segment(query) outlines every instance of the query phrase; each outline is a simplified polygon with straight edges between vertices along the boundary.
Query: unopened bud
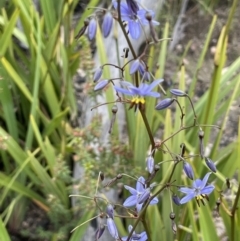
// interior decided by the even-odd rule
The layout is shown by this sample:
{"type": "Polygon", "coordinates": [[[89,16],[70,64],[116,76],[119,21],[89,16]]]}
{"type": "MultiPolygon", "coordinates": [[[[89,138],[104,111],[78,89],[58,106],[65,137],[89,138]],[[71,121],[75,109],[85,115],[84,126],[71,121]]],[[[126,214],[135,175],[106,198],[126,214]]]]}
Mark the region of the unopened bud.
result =
{"type": "Polygon", "coordinates": [[[156,110],[162,110],[168,108],[174,101],[174,99],[168,98],[161,100],[155,107],[156,110]]]}
{"type": "Polygon", "coordinates": [[[173,194],[172,199],[175,204],[179,206],[180,204],[181,206],[180,199],[176,194],[175,194],[173,194]]]}
{"type": "Polygon", "coordinates": [[[193,170],[191,166],[188,162],[184,161],[183,163],[183,167],[184,171],[188,178],[190,178],[192,181],[194,179],[194,175],[193,170]]]}
{"type": "Polygon", "coordinates": [[[102,66],[98,68],[95,72],[93,77],[93,81],[96,82],[101,78],[103,71],[103,67],[102,66]]]}
{"type": "Polygon", "coordinates": [[[179,97],[185,97],[187,94],[181,90],[177,89],[171,89],[170,92],[174,95],[175,95],[179,97]]]}
{"type": "Polygon", "coordinates": [[[214,163],[210,158],[206,157],[205,158],[205,162],[206,164],[212,172],[216,173],[217,170],[215,164],[214,163]]]}
{"type": "Polygon", "coordinates": [[[198,135],[199,137],[199,143],[200,141],[199,145],[200,153],[201,158],[204,158],[204,145],[203,141],[204,135],[204,131],[200,128],[198,135]]]}
{"type": "Polygon", "coordinates": [[[108,85],[109,81],[107,80],[100,80],[102,81],[98,82],[94,88],[94,91],[102,90],[104,88],[108,85]]]}

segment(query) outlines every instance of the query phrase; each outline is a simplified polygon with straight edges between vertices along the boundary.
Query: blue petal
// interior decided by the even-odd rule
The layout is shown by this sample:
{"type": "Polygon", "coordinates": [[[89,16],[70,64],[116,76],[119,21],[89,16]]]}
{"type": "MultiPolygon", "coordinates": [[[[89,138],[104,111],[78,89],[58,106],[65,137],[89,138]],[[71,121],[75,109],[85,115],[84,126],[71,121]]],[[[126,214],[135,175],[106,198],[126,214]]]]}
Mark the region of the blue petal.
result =
{"type": "Polygon", "coordinates": [[[193,185],[192,183],[193,188],[197,189],[198,188],[199,189],[202,183],[202,181],[203,180],[197,179],[193,182],[193,185]]]}
{"type": "Polygon", "coordinates": [[[124,207],[131,207],[136,205],[137,203],[137,196],[133,195],[129,197],[128,197],[123,204],[124,207]]]}
{"type": "Polygon", "coordinates": [[[145,190],[139,197],[137,201],[140,205],[141,204],[145,202],[150,196],[150,188],[149,188],[145,189],[145,190]]]}
{"type": "Polygon", "coordinates": [[[185,187],[182,187],[178,190],[181,191],[183,193],[189,194],[190,193],[194,193],[194,189],[185,187]]]}
{"type": "Polygon", "coordinates": [[[159,201],[157,197],[155,197],[151,200],[150,205],[154,205],[158,203],[159,201]]]}
{"type": "Polygon", "coordinates": [[[211,173],[210,171],[209,173],[207,173],[202,181],[201,185],[200,186],[201,189],[203,189],[206,185],[209,177],[211,173]]]}
{"type": "Polygon", "coordinates": [[[129,32],[132,38],[134,39],[138,39],[141,33],[141,30],[140,25],[138,21],[137,22],[133,20],[132,20],[128,22],[129,30],[129,32]]]}
{"type": "Polygon", "coordinates": [[[164,81],[163,79],[157,79],[159,80],[154,80],[148,87],[148,91],[150,91],[156,87],[156,86],[164,81]]]}
{"type": "Polygon", "coordinates": [[[130,74],[134,74],[139,68],[140,64],[140,60],[139,59],[135,59],[137,60],[134,60],[130,68],[130,74]]]}
{"type": "Polygon", "coordinates": [[[160,93],[156,92],[150,92],[146,95],[153,97],[158,98],[161,96],[160,93]]]}
{"type": "Polygon", "coordinates": [[[141,238],[137,241],[146,241],[148,238],[146,232],[145,231],[140,234],[141,236],[141,238]]]}
{"type": "Polygon", "coordinates": [[[124,184],[125,189],[126,189],[133,195],[137,195],[138,194],[137,190],[136,190],[133,188],[129,186],[125,185],[124,184]]]}
{"type": "Polygon", "coordinates": [[[211,193],[214,189],[215,187],[213,185],[209,185],[205,187],[201,190],[201,194],[207,194],[207,195],[211,193]]]}
{"type": "Polygon", "coordinates": [[[135,94],[131,92],[133,91],[127,90],[125,89],[120,87],[114,86],[114,88],[117,92],[127,95],[131,95],[131,96],[135,94]]]}
{"type": "Polygon", "coordinates": [[[139,204],[137,202],[136,206],[137,212],[138,213],[141,211],[143,204],[139,204]]]}
{"type": "Polygon", "coordinates": [[[189,201],[196,196],[195,195],[194,193],[191,193],[187,195],[181,199],[180,203],[183,204],[189,201]]]}

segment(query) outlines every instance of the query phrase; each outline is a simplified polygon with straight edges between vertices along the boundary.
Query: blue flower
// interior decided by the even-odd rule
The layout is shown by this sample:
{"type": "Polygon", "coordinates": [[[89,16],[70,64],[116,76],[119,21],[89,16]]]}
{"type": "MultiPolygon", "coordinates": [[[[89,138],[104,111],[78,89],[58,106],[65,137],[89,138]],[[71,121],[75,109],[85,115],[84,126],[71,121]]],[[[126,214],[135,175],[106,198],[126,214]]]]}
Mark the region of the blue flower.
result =
{"type": "MultiPolygon", "coordinates": [[[[122,2],[120,4],[120,11],[122,20],[128,23],[129,32],[131,36],[133,39],[137,39],[140,37],[142,28],[142,25],[148,25],[149,23],[145,16],[147,12],[153,17],[154,17],[155,13],[151,10],[146,11],[145,9],[136,10],[140,7],[139,6],[135,1],[136,4],[133,10],[133,7],[129,7],[128,3],[122,2]]],[[[115,9],[117,9],[118,3],[116,0],[113,0],[113,5],[115,9]]],[[[158,25],[159,23],[155,21],[152,21],[153,26],[154,25],[158,25]]]]}
{"type": "Polygon", "coordinates": [[[203,179],[204,180],[197,179],[193,182],[192,187],[192,188],[183,187],[178,190],[186,194],[187,195],[183,197],[180,202],[182,204],[186,203],[195,197],[199,206],[199,201],[200,199],[203,203],[204,205],[203,198],[209,199],[208,198],[207,194],[208,195],[213,191],[215,187],[212,185],[207,185],[207,182],[209,177],[211,173],[207,173],[203,179]]]}
{"type": "Polygon", "coordinates": [[[144,96],[149,96],[157,98],[160,97],[160,93],[152,91],[159,83],[163,82],[163,80],[161,79],[153,81],[150,85],[149,85],[145,83],[141,83],[139,87],[134,86],[132,83],[125,81],[123,81],[120,83],[128,89],[125,89],[120,87],[114,86],[115,90],[120,93],[127,95],[133,96],[134,97],[131,102],[134,104],[140,104],[138,103],[145,104],[144,96]]]}
{"type": "Polygon", "coordinates": [[[111,13],[109,12],[108,12],[104,15],[103,20],[102,26],[103,34],[103,35],[105,38],[108,37],[111,31],[113,23],[113,18],[111,13]]]}
{"type": "MultiPolygon", "coordinates": [[[[134,231],[130,239],[128,240],[131,241],[135,240],[142,241],[146,241],[147,239],[147,235],[145,231],[141,232],[143,233],[138,234],[137,235],[135,231],[134,231]]],[[[131,226],[133,225],[129,225],[128,228],[129,233],[130,233],[133,227],[131,226]]],[[[121,238],[122,241],[126,241],[128,238],[128,236],[124,237],[121,238]]]]}
{"type": "MultiPolygon", "coordinates": [[[[136,189],[133,188],[129,186],[125,185],[124,186],[132,195],[126,199],[124,203],[123,202],[123,206],[128,207],[136,206],[137,212],[140,212],[143,204],[142,202],[140,205],[139,200],[141,201],[142,195],[146,196],[145,195],[148,191],[148,190],[145,186],[145,180],[142,176],[138,178],[136,185],[136,189]]],[[[153,205],[158,203],[158,197],[157,199],[156,197],[151,200],[150,205],[153,205]]]]}

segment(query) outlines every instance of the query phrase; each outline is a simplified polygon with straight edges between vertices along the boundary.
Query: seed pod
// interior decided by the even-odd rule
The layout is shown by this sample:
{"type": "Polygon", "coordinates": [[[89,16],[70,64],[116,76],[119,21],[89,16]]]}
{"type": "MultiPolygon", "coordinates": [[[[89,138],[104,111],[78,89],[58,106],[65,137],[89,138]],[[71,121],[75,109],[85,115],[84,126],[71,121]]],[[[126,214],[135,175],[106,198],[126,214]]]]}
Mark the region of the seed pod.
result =
{"type": "Polygon", "coordinates": [[[198,135],[199,137],[199,149],[200,155],[203,160],[204,157],[204,145],[203,141],[204,135],[204,131],[200,128],[198,135]]]}
{"type": "Polygon", "coordinates": [[[173,212],[171,212],[169,216],[171,220],[174,220],[175,218],[175,213],[173,212]]]}
{"type": "Polygon", "coordinates": [[[226,178],[226,184],[228,189],[230,189],[231,185],[230,183],[230,179],[228,178],[226,178]]]}
{"type": "Polygon", "coordinates": [[[80,29],[78,33],[75,37],[75,39],[79,39],[85,32],[89,24],[89,19],[86,19],[84,22],[84,26],[80,29]]]}

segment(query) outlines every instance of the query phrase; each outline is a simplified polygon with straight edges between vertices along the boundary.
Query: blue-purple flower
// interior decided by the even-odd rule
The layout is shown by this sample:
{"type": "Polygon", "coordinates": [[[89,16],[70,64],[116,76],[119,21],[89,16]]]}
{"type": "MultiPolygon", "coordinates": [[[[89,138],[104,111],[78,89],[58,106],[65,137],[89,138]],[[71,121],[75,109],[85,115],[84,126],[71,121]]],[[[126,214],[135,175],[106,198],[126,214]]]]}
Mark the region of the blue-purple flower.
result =
{"type": "Polygon", "coordinates": [[[123,94],[132,96],[134,97],[131,102],[136,105],[140,103],[143,104],[145,104],[144,96],[149,96],[157,98],[160,97],[160,93],[152,91],[155,87],[163,81],[162,79],[159,79],[154,81],[149,85],[145,83],[141,83],[139,87],[134,86],[132,83],[126,81],[122,81],[121,84],[127,88],[123,88],[115,86],[114,87],[116,91],[123,94]]]}
{"type": "Polygon", "coordinates": [[[200,199],[204,205],[203,198],[209,199],[208,198],[207,194],[208,195],[213,191],[215,187],[212,185],[207,185],[207,182],[209,177],[211,173],[207,173],[203,179],[204,180],[197,179],[193,182],[192,187],[193,188],[183,187],[182,187],[178,190],[186,194],[181,200],[180,203],[182,204],[186,203],[195,197],[199,206],[200,206],[199,201],[200,199]]]}
{"type": "MultiPolygon", "coordinates": [[[[139,203],[139,199],[141,201],[146,198],[146,194],[148,194],[149,189],[145,187],[145,180],[142,176],[138,178],[136,185],[136,189],[133,188],[129,186],[125,185],[124,186],[132,195],[126,199],[124,203],[123,202],[123,206],[128,207],[136,206],[137,212],[140,212],[142,207],[143,203],[139,203]],[[143,195],[145,196],[142,196],[143,195]]],[[[158,197],[157,199],[156,197],[151,200],[150,205],[154,205],[158,203],[158,197]]],[[[150,195],[150,191],[148,197],[148,199],[150,195]]]]}
{"type": "Polygon", "coordinates": [[[113,23],[113,18],[111,13],[109,12],[108,12],[104,15],[103,20],[102,26],[103,34],[103,35],[105,38],[108,37],[111,31],[113,23]]]}
{"type": "MultiPolygon", "coordinates": [[[[146,241],[147,239],[147,235],[145,231],[141,232],[143,233],[138,234],[134,231],[132,235],[129,240],[130,241],[136,241],[134,240],[142,241],[146,241]]],[[[128,228],[129,233],[130,233],[133,227],[131,226],[133,225],[129,225],[128,228]]],[[[122,241],[126,241],[128,238],[128,236],[124,237],[121,238],[122,241]]]]}
{"type": "MultiPolygon", "coordinates": [[[[120,4],[120,11],[122,20],[128,23],[128,27],[130,35],[133,39],[137,39],[140,37],[142,28],[142,25],[148,25],[149,23],[145,16],[146,12],[149,12],[153,18],[155,14],[154,13],[152,10],[145,11],[147,10],[143,9],[138,10],[139,6],[137,3],[138,2],[134,2],[137,4],[134,7],[127,4],[128,3],[122,2],[120,4]]],[[[113,0],[113,5],[116,10],[117,10],[118,2],[115,0],[113,0]]],[[[154,25],[158,25],[159,23],[155,21],[152,21],[153,26],[154,25]]]]}

